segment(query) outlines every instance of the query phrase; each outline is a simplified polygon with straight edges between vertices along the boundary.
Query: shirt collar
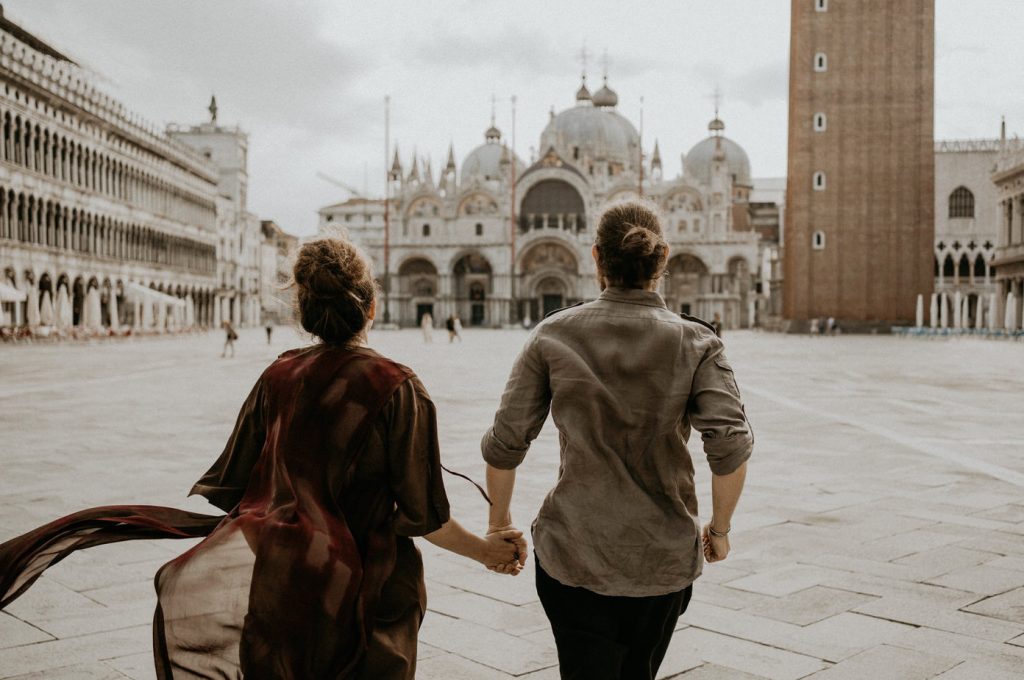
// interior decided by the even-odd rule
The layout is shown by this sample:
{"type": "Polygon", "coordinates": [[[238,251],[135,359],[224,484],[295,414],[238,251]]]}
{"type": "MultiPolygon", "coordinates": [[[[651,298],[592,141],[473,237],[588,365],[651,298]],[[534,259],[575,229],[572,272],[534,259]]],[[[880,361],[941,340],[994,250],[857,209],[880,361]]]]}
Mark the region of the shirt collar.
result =
{"type": "Polygon", "coordinates": [[[598,298],[601,300],[654,307],[667,308],[666,303],[658,292],[631,288],[624,288],[610,287],[602,291],[598,298]]]}

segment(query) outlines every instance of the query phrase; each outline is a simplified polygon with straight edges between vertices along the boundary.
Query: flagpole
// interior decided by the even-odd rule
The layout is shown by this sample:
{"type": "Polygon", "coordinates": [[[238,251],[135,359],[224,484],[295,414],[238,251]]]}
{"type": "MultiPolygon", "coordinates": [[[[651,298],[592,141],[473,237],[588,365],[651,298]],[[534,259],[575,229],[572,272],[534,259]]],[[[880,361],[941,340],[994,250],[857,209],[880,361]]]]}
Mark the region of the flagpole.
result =
{"type": "Polygon", "coordinates": [[[518,323],[518,307],[516,291],[516,172],[515,133],[516,105],[516,96],[512,94],[511,101],[512,124],[511,131],[511,180],[510,225],[510,314],[509,318],[512,323],[518,323]]]}
{"type": "Polygon", "coordinates": [[[389,164],[390,158],[390,96],[386,95],[384,99],[385,105],[385,181],[384,204],[384,326],[390,324],[390,212],[390,169],[389,164]]]}
{"type": "Polygon", "coordinates": [[[643,156],[642,142],[643,130],[643,96],[640,96],[640,103],[639,134],[639,173],[638,194],[641,199],[643,196],[643,181],[644,177],[643,156]]]}

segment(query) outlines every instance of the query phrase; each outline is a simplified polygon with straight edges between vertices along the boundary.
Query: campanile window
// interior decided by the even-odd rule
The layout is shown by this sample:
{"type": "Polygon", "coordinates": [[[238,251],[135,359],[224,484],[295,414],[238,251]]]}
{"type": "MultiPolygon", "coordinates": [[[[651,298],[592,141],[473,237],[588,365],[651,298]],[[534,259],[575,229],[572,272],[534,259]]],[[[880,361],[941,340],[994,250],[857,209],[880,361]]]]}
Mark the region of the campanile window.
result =
{"type": "Polygon", "coordinates": [[[814,131],[819,132],[825,131],[827,126],[827,118],[825,113],[819,112],[814,114],[813,119],[813,127],[814,131]]]}
{"type": "Polygon", "coordinates": [[[826,180],[825,173],[819,171],[814,173],[812,183],[814,191],[823,191],[826,186],[826,180]]]}
{"type": "Polygon", "coordinates": [[[825,236],[824,231],[818,230],[813,233],[812,240],[812,248],[815,250],[824,250],[825,246],[825,236]]]}
{"type": "Polygon", "coordinates": [[[818,12],[828,12],[828,0],[815,0],[815,10],[818,12]]]}
{"type": "Polygon", "coordinates": [[[820,52],[815,55],[814,60],[814,70],[817,72],[825,72],[828,70],[827,63],[827,57],[824,52],[820,52]]]}

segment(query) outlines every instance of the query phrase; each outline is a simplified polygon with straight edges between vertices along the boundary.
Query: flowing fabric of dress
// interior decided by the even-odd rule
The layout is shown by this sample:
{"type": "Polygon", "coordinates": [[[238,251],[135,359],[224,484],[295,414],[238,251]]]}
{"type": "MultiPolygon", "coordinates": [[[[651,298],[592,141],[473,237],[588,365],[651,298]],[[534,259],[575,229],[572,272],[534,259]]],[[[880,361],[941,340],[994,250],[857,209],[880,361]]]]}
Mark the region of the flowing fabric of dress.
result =
{"type": "Polygon", "coordinates": [[[263,373],[245,402],[223,454],[192,490],[228,513],[216,516],[146,505],[100,507],[72,514],[0,545],[0,610],[20,595],[49,567],[77,549],[131,539],[204,537],[201,542],[160,569],[155,578],[158,601],[154,619],[154,654],[158,678],[241,678],[249,679],[371,678],[411,680],[415,674],[416,635],[427,604],[420,556],[410,537],[434,532],[450,517],[441,472],[434,406],[412,371],[368,349],[318,345],[285,353],[263,373]]]}

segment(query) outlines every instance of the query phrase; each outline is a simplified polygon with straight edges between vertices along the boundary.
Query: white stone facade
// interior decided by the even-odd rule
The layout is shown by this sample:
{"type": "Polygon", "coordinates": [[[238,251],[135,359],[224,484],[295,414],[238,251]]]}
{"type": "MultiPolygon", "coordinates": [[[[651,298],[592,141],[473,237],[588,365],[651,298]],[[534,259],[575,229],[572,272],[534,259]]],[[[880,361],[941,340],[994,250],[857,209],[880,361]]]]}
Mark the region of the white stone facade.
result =
{"type": "Polygon", "coordinates": [[[998,306],[996,317],[998,326],[1017,331],[1024,329],[1024,140],[1017,138],[1006,140],[1005,128],[992,178],[996,188],[998,219],[996,256],[994,262],[998,306]]]}
{"type": "Polygon", "coordinates": [[[217,217],[217,323],[227,319],[237,326],[254,326],[262,323],[261,306],[261,287],[262,233],[259,219],[247,209],[248,169],[248,135],[238,128],[220,126],[214,121],[192,126],[171,126],[166,130],[169,137],[190,147],[214,165],[218,176],[217,217]]]}
{"type": "Polygon", "coordinates": [[[287,233],[273,221],[266,220],[261,222],[263,240],[261,246],[261,307],[264,323],[287,323],[294,318],[294,293],[290,286],[292,275],[293,258],[298,246],[298,237],[287,233]]]}
{"type": "MultiPolygon", "coordinates": [[[[940,296],[945,295],[947,324],[953,325],[958,317],[962,327],[977,326],[979,305],[983,316],[996,287],[991,267],[998,239],[999,216],[997,191],[992,176],[1000,146],[999,139],[937,141],[935,148],[935,293],[940,296]],[[962,302],[959,311],[953,308],[958,300],[962,302]]],[[[982,323],[987,326],[987,320],[982,317],[982,323]]]]}
{"type": "MultiPolygon", "coordinates": [[[[80,326],[86,315],[85,303],[95,288],[101,298],[100,319],[92,318],[91,327],[141,325],[139,306],[128,299],[145,287],[191,302],[195,325],[214,323],[214,292],[217,287],[216,167],[190,149],[174,142],[93,86],[81,68],[53,48],[0,16],[0,124],[3,128],[0,149],[0,283],[31,294],[32,304],[41,305],[46,296],[52,301],[65,290],[72,307],[71,325],[80,326]]],[[[7,325],[22,325],[40,308],[29,310],[29,300],[4,304],[7,325]]],[[[163,318],[145,320],[150,328],[168,321],[163,318]]]]}
{"type": "Polygon", "coordinates": [[[591,252],[597,221],[604,207],[618,200],[642,195],[661,210],[671,251],[669,269],[662,291],[671,310],[709,318],[719,313],[726,328],[751,326],[755,317],[755,277],[759,265],[757,233],[750,231],[745,209],[752,186],[749,161],[740,146],[721,135],[725,126],[716,117],[709,136],[686,154],[682,176],[665,180],[657,144],[650,158],[641,160],[641,139],[635,127],[616,110],[616,96],[606,86],[592,97],[584,85],[577,94],[575,106],[552,116],[541,137],[541,157],[528,165],[514,156],[492,123],[482,143],[457,166],[452,150],[435,183],[432,169],[414,157],[406,169],[396,151],[390,175],[388,263],[384,261],[384,202],[359,198],[320,209],[320,233],[343,229],[371,255],[381,286],[391,294],[377,306],[380,318],[409,327],[429,311],[438,325],[450,314],[458,314],[466,325],[493,326],[539,320],[547,311],[595,297],[600,293],[591,252]]]}

